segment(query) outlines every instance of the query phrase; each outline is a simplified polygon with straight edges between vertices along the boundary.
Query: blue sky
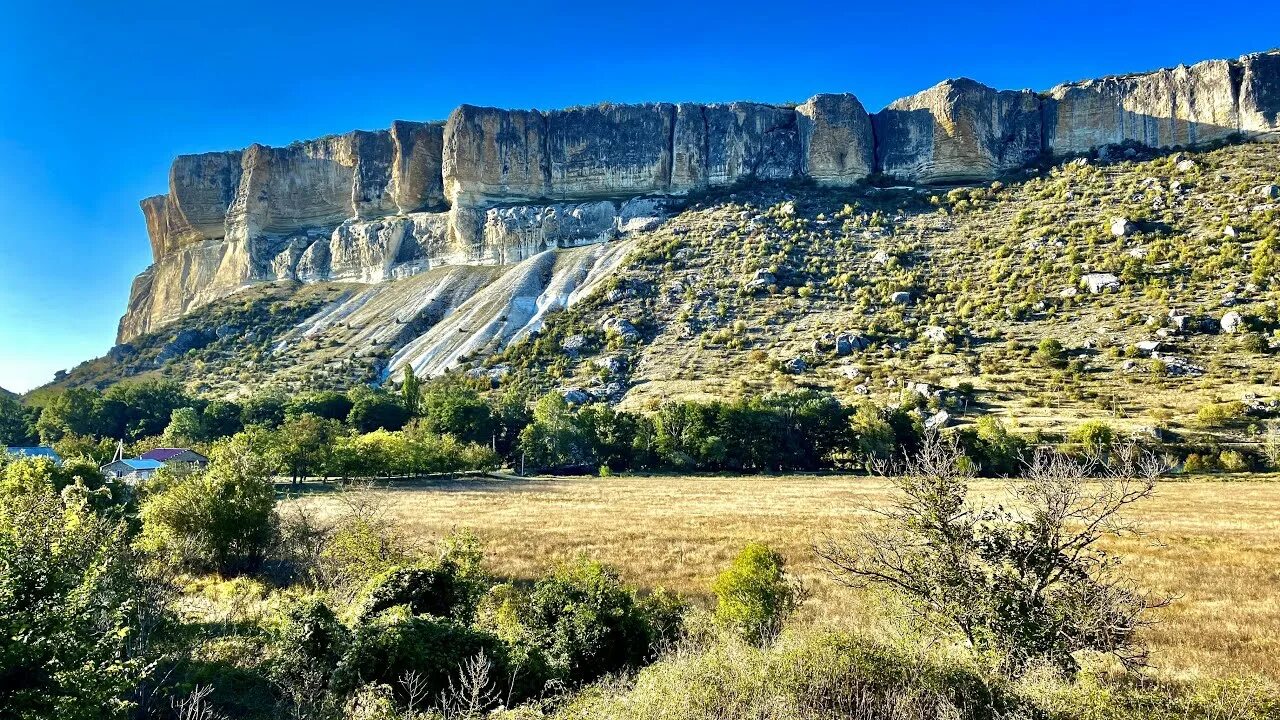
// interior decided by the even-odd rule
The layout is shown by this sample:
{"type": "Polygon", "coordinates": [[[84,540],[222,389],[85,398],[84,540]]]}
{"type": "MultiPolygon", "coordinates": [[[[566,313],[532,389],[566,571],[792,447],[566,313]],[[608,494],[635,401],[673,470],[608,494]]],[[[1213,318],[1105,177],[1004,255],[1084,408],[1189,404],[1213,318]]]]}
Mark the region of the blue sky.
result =
{"type": "Polygon", "coordinates": [[[458,103],[547,108],[602,101],[799,101],[819,91],[853,91],[871,111],[947,77],[968,76],[997,87],[1042,89],[1063,81],[1236,55],[1280,45],[1280,4],[1256,3],[1243,13],[1175,2],[1153,6],[1106,3],[990,3],[978,10],[964,3],[752,2],[537,3],[475,2],[377,4],[309,2],[70,3],[0,0],[0,386],[23,391],[111,347],[132,277],[151,261],[138,199],[166,191],[168,164],[176,154],[242,147],[253,142],[275,144],[357,128],[384,128],[394,119],[442,119],[458,103]]]}

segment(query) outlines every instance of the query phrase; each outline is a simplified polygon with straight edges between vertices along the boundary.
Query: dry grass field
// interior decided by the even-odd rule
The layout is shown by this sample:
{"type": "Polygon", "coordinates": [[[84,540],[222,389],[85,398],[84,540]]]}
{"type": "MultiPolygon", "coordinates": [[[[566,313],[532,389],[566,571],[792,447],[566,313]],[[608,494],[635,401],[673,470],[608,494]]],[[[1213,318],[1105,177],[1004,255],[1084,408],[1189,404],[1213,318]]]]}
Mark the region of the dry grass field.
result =
{"type": "MultiPolygon", "coordinates": [[[[665,477],[506,479],[483,478],[421,482],[367,491],[384,498],[406,535],[424,544],[455,529],[471,529],[484,540],[493,571],[516,578],[533,577],[558,561],[580,553],[617,567],[628,582],[643,588],[663,587],[704,602],[713,578],[748,540],[763,540],[783,552],[813,591],[802,621],[852,626],[872,632],[904,632],[882,598],[836,585],[816,567],[810,545],[824,532],[845,533],[877,520],[872,510],[891,499],[891,484],[880,478],[798,476],[741,478],[665,477]]],[[[1223,677],[1257,673],[1280,681],[1280,477],[1258,477],[1240,482],[1191,481],[1161,483],[1154,498],[1134,511],[1147,530],[1146,538],[1123,540],[1111,548],[1126,555],[1132,573],[1146,589],[1177,597],[1148,632],[1153,662],[1165,678],[1223,677]]],[[[317,493],[304,498],[321,514],[339,512],[343,504],[331,493],[317,493]]],[[[1001,493],[999,482],[977,482],[974,495],[995,499],[1001,493]]]]}

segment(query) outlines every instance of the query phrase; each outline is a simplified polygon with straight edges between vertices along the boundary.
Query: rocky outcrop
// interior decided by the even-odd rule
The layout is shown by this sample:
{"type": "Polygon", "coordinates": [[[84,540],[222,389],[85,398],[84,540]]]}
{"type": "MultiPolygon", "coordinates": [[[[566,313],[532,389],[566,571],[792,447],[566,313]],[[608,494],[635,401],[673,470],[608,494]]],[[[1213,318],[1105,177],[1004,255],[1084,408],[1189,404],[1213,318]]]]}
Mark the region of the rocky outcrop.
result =
{"type": "Polygon", "coordinates": [[[1280,132],[1280,51],[1243,56],[1238,62],[1240,77],[1239,108],[1240,130],[1247,133],[1271,133],[1280,132]]]}
{"type": "Polygon", "coordinates": [[[806,179],[824,186],[851,186],[878,172],[912,182],[939,183],[993,179],[1048,153],[1061,156],[1092,151],[1105,145],[1134,142],[1154,147],[1202,144],[1236,134],[1280,134],[1280,53],[1272,52],[1140,74],[1060,85],[1043,94],[995,90],[968,79],[952,80],[893,103],[872,117],[853,95],[823,94],[795,107],[754,103],[603,105],[545,112],[461,106],[444,123],[396,122],[387,130],[352,132],[275,148],[255,144],[244,150],[180,156],[171,167],[168,193],[141,201],[155,262],[136,279],[118,337],[122,343],[252,283],[275,280],[381,282],[452,264],[508,264],[521,262],[549,249],[607,242],[661,221],[670,197],[751,180],[806,179]]]}
{"type": "Polygon", "coordinates": [[[1239,109],[1239,63],[1217,60],[1142,74],[1106,78],[1057,86],[1049,91],[1045,106],[1045,147],[1056,154],[1084,153],[1106,145],[1130,142],[1157,148],[1197,145],[1222,139],[1242,130],[1239,109]]]}
{"type": "Polygon", "coordinates": [[[875,143],[870,119],[862,105],[852,94],[837,95],[818,95],[797,108],[801,151],[801,173],[821,185],[837,186],[854,184],[870,175],[874,171],[875,143]]]}
{"type": "Polygon", "coordinates": [[[780,180],[800,177],[802,164],[798,116],[793,108],[750,103],[732,103],[724,105],[687,104],[678,104],[672,146],[673,167],[670,185],[673,190],[681,192],[731,185],[743,179],[780,180]]]}
{"type": "Polygon", "coordinates": [[[969,79],[945,81],[921,93],[896,101],[873,117],[877,146],[877,167],[886,175],[928,183],[988,180],[1036,160],[1042,152],[1041,98],[1029,91],[998,91],[969,79]]]}

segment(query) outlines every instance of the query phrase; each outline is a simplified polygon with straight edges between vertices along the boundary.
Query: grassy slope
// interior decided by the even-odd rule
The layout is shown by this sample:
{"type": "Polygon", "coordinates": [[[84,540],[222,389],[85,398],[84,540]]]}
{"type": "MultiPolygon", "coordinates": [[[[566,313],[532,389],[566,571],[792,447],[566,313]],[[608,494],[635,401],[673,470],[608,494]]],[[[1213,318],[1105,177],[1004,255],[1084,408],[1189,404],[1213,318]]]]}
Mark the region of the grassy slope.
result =
{"type": "MultiPolygon", "coordinates": [[[[630,358],[632,388],[623,404],[642,409],[670,397],[703,397],[816,385],[851,399],[865,391],[880,401],[897,401],[907,380],[954,388],[968,382],[977,388],[966,407],[1007,415],[1024,429],[1062,431],[1087,418],[1103,418],[1122,427],[1162,426],[1196,438],[1195,412],[1202,404],[1241,399],[1247,393],[1275,399],[1280,378],[1274,355],[1243,350],[1242,336],[1199,332],[1175,337],[1168,343],[1173,355],[1206,369],[1202,377],[1153,377],[1151,359],[1131,356],[1133,343],[1154,338],[1172,308],[1216,325],[1233,294],[1239,301],[1233,308],[1273,332],[1280,293],[1273,272],[1256,273],[1253,259],[1261,239],[1277,232],[1280,210],[1249,191],[1280,176],[1276,145],[1243,145],[1194,155],[1195,169],[1178,171],[1175,156],[1104,166],[1074,163],[1002,188],[952,191],[856,193],[777,188],[746,192],[694,206],[645,240],[644,251],[618,276],[614,295],[562,316],[561,323],[587,333],[606,317],[617,314],[649,330],[644,345],[622,349],[630,358]],[[813,345],[825,334],[858,331],[872,339],[872,348],[842,359],[813,345]],[[1059,297],[1088,271],[1111,272],[1126,278],[1119,292],[1059,297]],[[1034,363],[1033,350],[1047,336],[1060,339],[1077,365],[1069,371],[1046,370],[1034,363]],[[771,271],[778,281],[773,290],[746,294],[741,288],[760,269],[771,271]],[[1120,240],[1109,233],[1112,218],[1123,215],[1140,222],[1141,231],[1120,240]],[[938,345],[922,338],[925,326],[943,326],[951,340],[938,345]],[[782,362],[801,356],[811,368],[800,374],[783,373],[782,362]],[[914,303],[904,308],[889,301],[895,291],[911,291],[914,303]],[[1236,230],[1236,239],[1223,237],[1227,224],[1236,230]]],[[[545,349],[533,364],[551,368],[562,387],[596,383],[599,371],[589,354],[574,362],[545,349]]],[[[1248,440],[1247,429],[1225,433],[1230,439],[1248,440]]]]}

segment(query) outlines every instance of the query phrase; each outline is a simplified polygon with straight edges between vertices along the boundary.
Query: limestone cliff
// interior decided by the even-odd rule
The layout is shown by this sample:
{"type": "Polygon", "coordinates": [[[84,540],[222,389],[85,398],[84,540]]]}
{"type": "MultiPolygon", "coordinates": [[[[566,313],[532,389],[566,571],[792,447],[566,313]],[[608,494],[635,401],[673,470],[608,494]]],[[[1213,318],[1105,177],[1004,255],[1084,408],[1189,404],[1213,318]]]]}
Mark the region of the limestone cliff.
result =
{"type": "Polygon", "coordinates": [[[1042,152],[1041,102],[1038,96],[1030,91],[998,91],[969,79],[947,80],[919,94],[896,101],[873,117],[877,144],[877,166],[884,174],[927,183],[991,179],[1036,160],[1042,152]]]}
{"type": "Polygon", "coordinates": [[[453,264],[516,264],[547,250],[614,240],[662,220],[673,197],[748,180],[806,179],[825,186],[853,186],[876,172],[913,182],[938,183],[992,179],[1046,154],[1069,155],[1127,141],[1158,147],[1199,145],[1236,134],[1261,135],[1280,132],[1280,53],[1272,52],[1139,74],[1060,85],[1044,93],[995,90],[968,79],[951,80],[893,103],[871,117],[854,95],[819,95],[796,107],[754,103],[602,105],[544,112],[461,106],[444,122],[395,122],[388,130],[351,132],[276,148],[254,145],[243,150],[179,156],[171,167],[168,193],[141,201],[155,263],[136,278],[118,336],[120,343],[160,327],[187,312],[254,283],[277,280],[382,282],[453,264]]]}

